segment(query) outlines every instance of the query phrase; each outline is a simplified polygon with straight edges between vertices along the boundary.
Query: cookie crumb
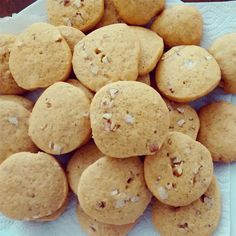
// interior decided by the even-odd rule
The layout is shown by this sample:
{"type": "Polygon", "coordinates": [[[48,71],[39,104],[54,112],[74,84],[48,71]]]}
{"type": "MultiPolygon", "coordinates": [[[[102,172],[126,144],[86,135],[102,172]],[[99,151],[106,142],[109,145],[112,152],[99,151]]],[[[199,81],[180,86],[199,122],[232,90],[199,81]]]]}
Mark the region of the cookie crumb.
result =
{"type": "Polygon", "coordinates": [[[181,120],[177,121],[177,125],[180,127],[184,127],[182,126],[187,122],[183,119],[179,119],[181,120]]]}
{"type": "Polygon", "coordinates": [[[178,106],[177,111],[182,114],[185,112],[185,109],[181,107],[179,107],[178,106]]]}
{"type": "Polygon", "coordinates": [[[159,187],[158,190],[159,195],[162,200],[164,200],[168,199],[168,193],[164,187],[159,187]]]}
{"type": "Polygon", "coordinates": [[[109,91],[111,97],[114,98],[115,98],[119,91],[118,89],[114,88],[110,88],[109,91]]]}
{"type": "Polygon", "coordinates": [[[125,117],[125,122],[128,124],[133,124],[135,120],[134,117],[133,118],[130,114],[126,114],[125,117]]]}
{"type": "Polygon", "coordinates": [[[104,113],[102,117],[104,118],[102,119],[109,120],[112,118],[112,114],[110,113],[104,113]]]}
{"type": "Polygon", "coordinates": [[[119,194],[119,190],[117,189],[113,189],[111,193],[112,196],[118,195],[119,194]]]}
{"type": "Polygon", "coordinates": [[[115,208],[123,208],[125,205],[125,200],[121,199],[119,199],[116,203],[115,208]]]}
{"type": "Polygon", "coordinates": [[[18,124],[19,122],[17,117],[15,116],[11,116],[13,117],[8,117],[8,121],[12,124],[16,126],[18,126],[18,124]]]}

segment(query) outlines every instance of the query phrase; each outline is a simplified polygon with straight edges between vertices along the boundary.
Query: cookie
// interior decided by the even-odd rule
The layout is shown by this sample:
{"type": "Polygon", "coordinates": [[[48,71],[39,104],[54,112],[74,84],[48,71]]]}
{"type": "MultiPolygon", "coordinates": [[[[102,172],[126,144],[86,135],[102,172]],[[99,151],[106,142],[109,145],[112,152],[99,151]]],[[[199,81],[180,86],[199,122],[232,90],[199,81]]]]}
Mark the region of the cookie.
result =
{"type": "Polygon", "coordinates": [[[135,224],[118,225],[114,225],[102,223],[90,217],[86,214],[84,212],[78,204],[77,207],[76,211],[78,220],[81,226],[88,236],[126,236],[130,230],[134,227],[135,224]]]}
{"type": "Polygon", "coordinates": [[[165,4],[165,0],[147,0],[143,1],[143,0],[130,1],[124,0],[113,0],[115,6],[120,16],[123,20],[129,24],[134,25],[144,25],[148,23],[152,18],[163,10],[165,4]]]}
{"type": "Polygon", "coordinates": [[[104,13],[104,0],[62,0],[63,1],[55,0],[47,0],[47,4],[46,8],[47,8],[48,19],[49,23],[57,26],[62,25],[71,26],[78,29],[82,31],[87,31],[91,29],[99,22],[102,17],[104,13]]]}
{"type": "Polygon", "coordinates": [[[84,86],[81,82],[76,79],[68,79],[66,82],[79,88],[82,90],[83,90],[83,91],[90,100],[92,100],[94,96],[94,93],[84,86]]]}
{"type": "Polygon", "coordinates": [[[220,37],[214,41],[209,50],[210,53],[214,56],[218,63],[221,69],[222,75],[223,84],[222,82],[223,87],[226,92],[236,94],[236,70],[235,66],[236,56],[235,52],[236,48],[236,33],[231,33],[220,37]]]}
{"type": "Polygon", "coordinates": [[[150,86],[151,84],[151,82],[150,75],[148,74],[143,76],[138,76],[137,81],[140,82],[144,83],[150,86]]]}
{"type": "Polygon", "coordinates": [[[184,235],[193,236],[197,236],[201,235],[208,236],[212,236],[219,223],[221,214],[221,200],[219,187],[217,183],[216,178],[214,177],[206,193],[201,196],[202,197],[189,205],[184,207],[180,207],[176,208],[165,205],[160,202],[156,201],[154,204],[152,214],[152,220],[155,227],[160,234],[164,236],[171,235],[180,236],[184,235]]]}
{"type": "Polygon", "coordinates": [[[35,23],[27,28],[23,33],[18,36],[12,48],[9,61],[10,70],[17,84],[25,89],[32,90],[38,88],[45,88],[58,81],[66,80],[71,71],[71,59],[72,57],[70,48],[62,36],[57,28],[49,24],[43,23],[35,23]]]}
{"type": "Polygon", "coordinates": [[[143,164],[138,157],[133,157],[125,159],[118,159],[107,157],[101,158],[91,165],[82,173],[78,187],[78,197],[81,207],[87,215],[100,222],[108,224],[120,225],[133,223],[141,216],[151,200],[151,195],[145,184],[143,173],[143,164]]]}
{"type": "Polygon", "coordinates": [[[134,81],[119,81],[105,86],[97,92],[91,104],[90,114],[92,131],[94,140],[98,148],[106,155],[119,158],[124,158],[134,156],[148,155],[155,154],[160,148],[169,129],[169,112],[165,103],[157,91],[146,84],[134,81]]]}
{"type": "Polygon", "coordinates": [[[183,5],[176,5],[166,9],[160,14],[152,24],[151,29],[155,32],[161,37],[163,38],[164,42],[167,47],[172,47],[182,45],[199,45],[201,41],[203,32],[203,21],[202,16],[198,9],[194,7],[181,4],[183,5]]]}
{"type": "Polygon", "coordinates": [[[0,212],[10,218],[17,220],[33,220],[50,215],[61,207],[67,198],[68,188],[66,177],[62,169],[56,160],[51,156],[45,153],[40,152],[38,153],[21,152],[12,155],[0,165],[0,212]]]}
{"type": "Polygon", "coordinates": [[[75,45],[83,38],[85,37],[85,34],[79,30],[75,28],[67,26],[60,26],[56,27],[58,28],[62,36],[65,39],[71,50],[73,53],[75,45]]]}
{"type": "Polygon", "coordinates": [[[12,75],[9,68],[9,58],[11,50],[16,38],[14,35],[0,35],[0,83],[0,94],[22,94],[26,91],[24,89],[19,87],[12,76],[12,75]]]}
{"type": "Polygon", "coordinates": [[[159,89],[162,94],[171,100],[178,102],[188,102],[193,101],[210,93],[219,83],[221,78],[221,74],[219,66],[214,58],[204,49],[198,46],[180,46],[174,47],[164,54],[156,70],[156,82],[159,89]]]}
{"type": "Polygon", "coordinates": [[[120,17],[114,5],[113,0],[104,0],[104,14],[102,18],[99,22],[95,27],[95,29],[103,27],[109,25],[118,23],[122,23],[123,21],[120,17]]]}
{"type": "Polygon", "coordinates": [[[227,162],[225,163],[236,161],[236,148],[235,144],[236,134],[236,129],[235,125],[236,121],[236,106],[230,103],[225,102],[221,101],[219,102],[215,102],[211,104],[207,105],[200,109],[199,113],[200,123],[201,124],[199,133],[198,137],[198,141],[208,148],[211,153],[212,157],[214,161],[227,162]]]}
{"type": "Polygon", "coordinates": [[[153,195],[160,201],[165,204],[177,207],[181,206],[185,206],[200,198],[201,195],[205,193],[211,182],[213,174],[213,165],[210,152],[203,145],[184,134],[177,132],[170,132],[166,137],[165,141],[158,153],[152,156],[148,156],[145,158],[144,169],[146,183],[153,195]]]}
{"type": "Polygon", "coordinates": [[[73,68],[76,76],[80,81],[83,84],[92,91],[97,91],[104,86],[109,83],[121,80],[136,80],[138,75],[138,68],[140,48],[138,39],[136,39],[134,34],[128,26],[124,24],[113,24],[96,30],[89,34],[78,43],[75,48],[73,58],[73,68]]]}
{"type": "Polygon", "coordinates": [[[3,101],[11,101],[19,104],[20,105],[21,105],[26,109],[30,111],[32,110],[34,103],[30,100],[24,97],[15,95],[0,95],[0,102],[3,101]]]}
{"type": "Polygon", "coordinates": [[[82,173],[88,166],[92,164],[100,158],[104,156],[92,141],[80,148],[74,153],[69,162],[67,166],[67,175],[70,187],[75,194],[77,194],[78,186],[79,181],[82,173]]]}
{"type": "Polygon", "coordinates": [[[29,135],[38,147],[45,152],[57,155],[67,153],[74,150],[89,140],[91,131],[89,115],[90,101],[81,89],[64,82],[58,82],[46,89],[36,102],[31,115],[29,123],[29,135]]]}
{"type": "Polygon", "coordinates": [[[17,104],[16,102],[6,101],[0,101],[0,125],[1,129],[0,152],[0,163],[2,162],[11,155],[17,152],[26,151],[35,152],[38,150],[28,135],[28,121],[31,113],[27,110],[21,105],[17,104]]]}
{"type": "Polygon", "coordinates": [[[195,140],[196,140],[197,136],[200,126],[200,121],[198,116],[196,112],[190,105],[186,104],[181,104],[169,101],[166,98],[165,101],[169,110],[170,118],[170,123],[169,130],[170,132],[175,131],[183,133],[189,136],[195,140]]]}
{"type": "Polygon", "coordinates": [[[163,53],[164,48],[163,39],[157,35],[157,34],[150,30],[145,28],[136,26],[131,27],[134,33],[139,40],[140,42],[140,48],[141,50],[139,64],[139,75],[145,75],[152,71],[155,67],[157,64],[163,53]]]}

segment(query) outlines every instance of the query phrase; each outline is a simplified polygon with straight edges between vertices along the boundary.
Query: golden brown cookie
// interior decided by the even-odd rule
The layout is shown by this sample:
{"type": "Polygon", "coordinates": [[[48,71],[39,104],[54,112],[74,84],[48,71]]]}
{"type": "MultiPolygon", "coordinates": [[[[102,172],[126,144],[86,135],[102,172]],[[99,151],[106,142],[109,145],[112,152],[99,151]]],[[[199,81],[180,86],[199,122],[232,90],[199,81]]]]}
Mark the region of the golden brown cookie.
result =
{"type": "Polygon", "coordinates": [[[94,140],[98,148],[106,155],[119,158],[124,158],[132,156],[148,155],[155,154],[160,148],[169,129],[169,112],[165,103],[157,91],[146,84],[134,81],[119,81],[105,86],[97,92],[92,102],[90,112],[92,132],[94,140]]]}
{"type": "Polygon", "coordinates": [[[151,195],[145,184],[143,169],[143,164],[138,157],[134,157],[125,159],[117,159],[109,157],[103,157],[98,160],[87,168],[82,174],[78,187],[78,197],[81,207],[86,214],[100,222],[108,224],[120,225],[134,223],[143,213],[151,199],[151,195]]]}
{"type": "Polygon", "coordinates": [[[104,13],[104,0],[60,0],[62,1],[56,0],[47,0],[47,8],[48,20],[50,24],[57,25],[62,25],[71,26],[77,28],[82,31],[87,31],[94,27],[98,23],[102,17],[104,13]]]}
{"type": "Polygon", "coordinates": [[[12,76],[12,75],[9,68],[9,58],[11,50],[16,38],[14,35],[7,35],[3,34],[5,35],[0,35],[0,94],[21,94],[25,92],[25,90],[24,89],[19,87],[12,76]]]}
{"type": "Polygon", "coordinates": [[[236,93],[236,69],[235,65],[236,57],[235,50],[236,52],[236,33],[231,33],[220,37],[214,41],[209,50],[210,53],[214,56],[218,63],[221,69],[223,82],[222,84],[225,91],[229,93],[236,93]]]}
{"type": "Polygon", "coordinates": [[[145,157],[144,170],[146,183],[150,190],[157,199],[165,204],[177,207],[180,206],[185,206],[198,199],[201,195],[205,193],[211,182],[213,174],[213,165],[210,152],[203,145],[184,134],[177,132],[170,132],[166,137],[166,139],[160,150],[156,155],[145,157]]]}
{"type": "Polygon", "coordinates": [[[33,107],[34,103],[30,100],[24,97],[15,95],[0,95],[0,101],[10,101],[15,102],[21,105],[28,110],[31,111],[33,107]]]}
{"type": "Polygon", "coordinates": [[[88,166],[92,164],[100,158],[104,156],[92,141],[80,148],[74,153],[69,162],[67,166],[67,175],[69,183],[70,186],[72,191],[76,194],[77,194],[78,186],[79,181],[82,173],[88,166]]]}
{"type": "Polygon", "coordinates": [[[17,104],[16,102],[6,101],[0,101],[0,125],[1,129],[0,142],[0,163],[2,162],[11,155],[17,152],[26,151],[35,152],[38,150],[28,135],[29,119],[31,113],[27,110],[21,105],[17,104]]]}
{"type": "Polygon", "coordinates": [[[68,79],[66,82],[79,88],[83,90],[83,91],[90,100],[92,100],[94,96],[94,93],[84,86],[79,80],[75,79],[68,79]]]}
{"type": "Polygon", "coordinates": [[[66,177],[63,170],[55,159],[51,156],[45,153],[40,152],[38,153],[21,152],[12,155],[0,165],[0,212],[10,218],[17,220],[33,220],[50,215],[54,212],[61,208],[67,197],[68,191],[68,187],[66,177]]]}
{"type": "Polygon", "coordinates": [[[36,102],[31,115],[29,123],[29,135],[38,147],[48,153],[55,154],[57,155],[67,153],[74,150],[85,143],[90,139],[90,134],[91,132],[89,115],[90,101],[89,99],[81,89],[64,82],[58,82],[46,89],[36,102]]]}
{"type": "Polygon", "coordinates": [[[198,236],[200,235],[209,236],[213,235],[214,232],[219,223],[221,214],[221,203],[220,190],[215,177],[214,177],[206,193],[201,196],[199,200],[197,200],[188,206],[175,208],[170,206],[165,205],[158,201],[155,202],[153,207],[152,218],[153,223],[160,235],[167,236],[171,235],[180,236],[184,235],[193,236],[198,236]]]}
{"type": "Polygon", "coordinates": [[[162,94],[171,100],[178,102],[189,102],[197,99],[206,95],[214,89],[219,83],[221,78],[221,74],[219,66],[216,61],[205,49],[198,46],[191,45],[193,46],[180,46],[174,47],[164,54],[156,70],[156,80],[157,86],[162,94]]]}
{"type": "Polygon", "coordinates": [[[183,133],[189,136],[195,140],[196,140],[198,132],[200,127],[200,123],[199,118],[196,111],[189,105],[187,104],[181,104],[169,101],[166,98],[165,101],[169,110],[170,118],[170,123],[169,130],[170,132],[175,131],[183,133]]]}
{"type": "Polygon", "coordinates": [[[72,52],[74,51],[74,48],[77,43],[83,38],[85,37],[85,34],[79,30],[75,28],[67,26],[59,26],[56,28],[58,28],[61,34],[64,38],[68,44],[72,52]]]}
{"type": "Polygon", "coordinates": [[[198,45],[200,44],[203,32],[203,21],[202,16],[198,9],[194,7],[181,4],[183,5],[176,5],[166,9],[160,14],[152,24],[151,29],[156,32],[159,36],[163,38],[166,46],[170,47],[182,45],[198,45]]]}
{"type": "Polygon", "coordinates": [[[139,42],[130,28],[124,24],[113,24],[96,30],[89,34],[78,43],[75,48],[73,58],[73,67],[76,77],[88,88],[93,91],[97,91],[107,84],[121,80],[136,80],[138,75],[138,68],[140,48],[139,42]]]}
{"type": "Polygon", "coordinates": [[[56,27],[46,23],[35,23],[27,28],[25,31],[18,36],[12,48],[9,61],[10,70],[17,84],[25,89],[32,90],[38,88],[45,88],[58,81],[66,80],[71,71],[71,61],[72,57],[70,48],[56,27]]]}
{"type": "Polygon", "coordinates": [[[113,0],[104,0],[104,14],[102,18],[99,22],[95,27],[95,29],[103,27],[107,25],[115,24],[118,23],[122,23],[123,21],[120,17],[114,5],[113,0]]]}
{"type": "Polygon", "coordinates": [[[221,101],[219,102],[215,102],[211,104],[207,105],[200,109],[199,113],[200,123],[201,125],[198,137],[198,141],[207,147],[211,153],[212,157],[214,161],[225,162],[231,162],[236,161],[236,147],[235,143],[236,135],[236,106],[230,103],[225,102],[221,101]]]}
{"type": "Polygon", "coordinates": [[[141,50],[139,62],[139,75],[145,75],[152,71],[155,67],[157,64],[163,53],[164,48],[163,39],[160,37],[154,32],[150,30],[143,27],[133,26],[131,28],[138,39],[139,39],[140,43],[140,48],[141,50]]]}
{"type": "Polygon", "coordinates": [[[120,16],[123,20],[129,24],[136,25],[144,25],[148,23],[151,19],[153,17],[159,13],[163,10],[165,4],[165,0],[144,0],[146,1],[140,0],[131,1],[123,0],[113,0],[115,6],[120,16]]]}
{"type": "Polygon", "coordinates": [[[151,84],[151,82],[150,75],[148,74],[143,76],[138,76],[137,81],[140,82],[144,83],[150,86],[151,84]]]}
{"type": "Polygon", "coordinates": [[[107,224],[99,222],[96,220],[90,217],[83,211],[79,205],[77,205],[77,207],[76,211],[78,220],[81,226],[88,236],[126,236],[130,230],[134,227],[135,224],[115,225],[107,224]]]}

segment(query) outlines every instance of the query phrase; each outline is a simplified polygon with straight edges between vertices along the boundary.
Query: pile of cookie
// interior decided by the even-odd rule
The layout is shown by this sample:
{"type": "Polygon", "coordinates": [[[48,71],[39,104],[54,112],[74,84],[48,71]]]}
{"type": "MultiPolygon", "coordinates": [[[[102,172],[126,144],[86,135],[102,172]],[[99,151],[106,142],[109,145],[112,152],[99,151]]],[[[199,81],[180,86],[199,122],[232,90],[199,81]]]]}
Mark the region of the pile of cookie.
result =
{"type": "Polygon", "coordinates": [[[236,161],[236,107],[232,104],[222,101],[206,105],[198,113],[188,104],[208,94],[218,86],[222,87],[226,93],[236,93],[236,32],[216,39],[208,51],[200,46],[203,29],[203,20],[199,11],[191,6],[179,5],[164,9],[164,0],[131,1],[121,0],[47,0],[47,8],[49,23],[34,23],[19,35],[0,35],[0,125],[1,129],[0,150],[0,212],[11,219],[41,222],[56,220],[65,210],[69,201],[68,193],[70,188],[78,197],[77,214],[80,225],[88,235],[126,235],[137,223],[150,203],[152,208],[152,221],[157,231],[163,236],[180,235],[212,235],[220,221],[221,211],[221,202],[219,186],[214,175],[213,161],[227,163],[236,161]],[[63,167],[58,161],[58,155],[72,153],[65,172],[63,167]],[[30,99],[39,93],[39,88],[41,92],[35,104],[30,99]]]}

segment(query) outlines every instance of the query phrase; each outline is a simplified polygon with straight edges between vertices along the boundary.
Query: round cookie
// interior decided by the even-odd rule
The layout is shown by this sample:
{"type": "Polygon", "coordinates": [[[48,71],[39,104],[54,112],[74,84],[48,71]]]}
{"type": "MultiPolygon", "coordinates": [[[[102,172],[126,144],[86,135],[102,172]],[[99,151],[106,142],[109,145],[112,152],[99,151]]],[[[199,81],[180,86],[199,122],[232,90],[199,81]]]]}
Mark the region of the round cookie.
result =
{"type": "Polygon", "coordinates": [[[138,157],[133,157],[125,159],[117,159],[109,157],[103,157],[88,167],[82,174],[78,187],[78,197],[81,207],[86,214],[100,222],[108,224],[120,225],[133,223],[141,216],[151,200],[151,195],[146,186],[143,173],[143,164],[138,157]],[[107,181],[100,181],[105,180],[107,181]]]}
{"type": "Polygon", "coordinates": [[[201,195],[205,193],[211,182],[213,174],[213,164],[210,152],[203,145],[184,134],[177,132],[171,132],[166,136],[166,140],[157,154],[153,156],[148,156],[145,158],[144,169],[146,183],[150,190],[157,199],[165,204],[177,207],[187,205],[198,199],[201,195]]]}
{"type": "Polygon", "coordinates": [[[28,121],[31,113],[27,110],[21,105],[17,104],[16,102],[6,101],[0,101],[0,125],[1,129],[0,152],[0,164],[7,158],[11,155],[17,152],[26,151],[35,152],[38,150],[28,135],[28,121]]]}
{"type": "Polygon", "coordinates": [[[65,39],[71,50],[73,53],[75,45],[83,38],[85,37],[85,34],[79,30],[75,28],[67,26],[60,26],[56,27],[58,28],[62,36],[65,39]]]}
{"type": "Polygon", "coordinates": [[[132,26],[131,28],[138,39],[139,39],[140,43],[140,48],[141,50],[139,64],[139,74],[141,75],[145,75],[152,71],[155,67],[157,64],[163,53],[164,48],[163,39],[160,37],[154,32],[148,29],[141,27],[136,26],[132,26]]]}
{"type": "Polygon", "coordinates": [[[36,102],[31,115],[29,123],[29,135],[37,146],[42,150],[48,153],[55,154],[57,155],[67,153],[74,150],[87,142],[90,138],[91,131],[89,115],[90,101],[82,90],[74,86],[64,82],[58,82],[46,89],[36,102]]]}
{"type": "Polygon", "coordinates": [[[31,111],[34,105],[34,103],[30,100],[24,97],[15,95],[0,95],[0,102],[3,101],[10,101],[18,103],[18,104],[23,106],[26,109],[30,111],[31,111]]]}
{"type": "Polygon", "coordinates": [[[95,29],[103,27],[109,25],[118,23],[122,23],[123,21],[120,17],[114,5],[113,0],[104,0],[104,14],[102,18],[99,22],[95,27],[95,29]]]}
{"type": "Polygon", "coordinates": [[[166,9],[162,12],[152,24],[151,29],[155,32],[161,37],[162,37],[166,46],[170,47],[182,45],[198,45],[200,44],[203,32],[203,20],[201,14],[197,8],[189,6],[183,4],[181,5],[176,5],[166,9]]]}
{"type": "Polygon", "coordinates": [[[51,156],[45,153],[40,152],[38,153],[21,152],[12,155],[0,165],[0,212],[10,218],[17,220],[34,220],[51,214],[61,208],[67,197],[68,189],[67,181],[64,172],[56,160],[51,156]]]}
{"type": "Polygon", "coordinates": [[[21,34],[17,38],[11,52],[9,62],[10,69],[14,78],[18,85],[26,89],[31,90],[38,88],[45,88],[58,81],[66,80],[71,71],[71,59],[72,57],[70,48],[56,27],[46,23],[34,23],[21,34]]]}
{"type": "Polygon", "coordinates": [[[97,91],[104,86],[109,83],[121,80],[136,80],[138,75],[138,68],[140,49],[139,41],[135,37],[133,31],[126,24],[113,24],[96,30],[89,34],[76,45],[73,57],[73,67],[76,77],[88,88],[93,91],[97,91]]]}
{"type": "Polygon", "coordinates": [[[154,225],[161,235],[171,235],[180,236],[184,235],[193,236],[197,236],[201,235],[208,236],[212,236],[219,223],[221,214],[221,203],[220,190],[215,177],[214,177],[206,193],[202,195],[200,199],[187,206],[175,208],[170,206],[165,205],[160,202],[156,201],[153,206],[152,219],[154,225]]]}
{"type": "Polygon", "coordinates": [[[198,132],[199,132],[200,125],[200,121],[198,116],[196,112],[190,105],[186,104],[179,104],[174,102],[168,101],[166,98],[165,101],[169,110],[170,116],[170,123],[169,130],[170,132],[175,131],[183,133],[189,136],[195,140],[196,140],[198,132]]]}
{"type": "Polygon", "coordinates": [[[124,0],[113,0],[115,6],[120,16],[123,20],[129,24],[134,25],[144,25],[148,23],[152,18],[163,10],[165,4],[165,0],[147,0],[143,1],[143,0],[130,1],[124,0]]]}
{"type": "Polygon", "coordinates": [[[169,112],[165,103],[157,91],[146,84],[134,81],[119,81],[105,86],[97,92],[91,104],[90,114],[92,131],[94,140],[98,148],[106,155],[119,158],[124,158],[134,156],[138,156],[155,154],[158,151],[162,144],[168,131],[169,125],[169,112]]]}
{"type": "Polygon", "coordinates": [[[92,100],[94,96],[94,93],[84,86],[81,82],[76,79],[68,79],[66,82],[79,88],[83,90],[83,91],[90,100],[92,100]]]}
{"type": "Polygon", "coordinates": [[[74,153],[69,162],[67,166],[67,175],[69,183],[70,186],[72,191],[76,194],[77,194],[78,186],[79,181],[82,173],[88,166],[92,164],[100,158],[104,156],[92,141],[80,148],[74,153]]]}
{"type": "Polygon", "coordinates": [[[231,33],[220,37],[214,41],[209,50],[210,53],[214,56],[220,67],[222,73],[223,87],[226,92],[236,94],[236,66],[235,68],[236,56],[235,52],[236,50],[236,33],[231,33]]]}
{"type": "Polygon", "coordinates": [[[191,45],[193,46],[180,46],[174,47],[164,54],[156,70],[156,82],[158,87],[162,94],[171,100],[178,102],[189,102],[197,99],[204,96],[213,90],[219,83],[221,78],[221,74],[219,66],[214,58],[203,48],[197,46],[191,45]]]}
{"type": "Polygon", "coordinates": [[[143,76],[138,76],[137,81],[140,82],[144,83],[150,86],[151,84],[151,82],[150,75],[148,74],[143,76]]]}
{"type": "Polygon", "coordinates": [[[102,17],[104,13],[104,0],[62,0],[63,1],[55,0],[47,0],[47,6],[48,20],[50,24],[57,25],[62,25],[71,26],[78,29],[82,31],[87,31],[94,27],[98,23],[102,17]]]}
{"type": "Polygon", "coordinates": [[[215,102],[211,104],[207,105],[200,109],[199,113],[200,123],[201,124],[199,133],[198,137],[198,141],[208,148],[211,153],[212,157],[214,161],[224,162],[226,163],[236,161],[236,147],[235,143],[236,139],[236,125],[235,127],[236,119],[236,106],[230,103],[225,102],[221,101],[219,102],[215,102]]]}
{"type": "Polygon", "coordinates": [[[134,227],[135,224],[118,225],[114,225],[102,223],[90,217],[86,214],[84,212],[78,204],[77,207],[76,211],[78,220],[81,226],[88,236],[126,236],[130,230],[134,227]]]}
{"type": "Polygon", "coordinates": [[[9,66],[9,58],[11,50],[16,38],[14,35],[0,35],[0,83],[0,94],[21,94],[25,92],[25,90],[19,87],[16,83],[10,71],[9,66]]]}

